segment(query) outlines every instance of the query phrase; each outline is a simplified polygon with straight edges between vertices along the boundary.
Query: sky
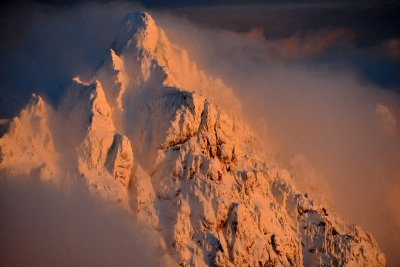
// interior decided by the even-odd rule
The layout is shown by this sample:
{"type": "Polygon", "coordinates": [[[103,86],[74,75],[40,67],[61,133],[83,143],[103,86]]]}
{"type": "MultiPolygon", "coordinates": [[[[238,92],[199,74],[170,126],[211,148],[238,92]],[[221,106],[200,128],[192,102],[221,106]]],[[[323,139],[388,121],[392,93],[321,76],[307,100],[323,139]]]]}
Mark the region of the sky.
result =
{"type": "MultiPolygon", "coordinates": [[[[224,80],[241,100],[249,123],[265,140],[268,150],[279,163],[291,171],[299,189],[313,192],[316,197],[332,203],[333,209],[350,222],[360,224],[374,235],[388,257],[389,266],[400,265],[397,255],[400,245],[396,235],[400,229],[400,136],[400,27],[400,4],[396,1],[175,1],[95,1],[24,1],[17,3],[10,1],[1,4],[0,21],[2,26],[0,32],[0,120],[14,116],[27,102],[32,92],[40,93],[51,103],[56,104],[75,75],[90,76],[109,48],[123,19],[127,12],[145,9],[153,15],[172,41],[188,50],[190,56],[203,70],[224,80]]],[[[6,204],[10,194],[1,193],[6,204]]],[[[9,187],[17,193],[21,190],[9,187]]]]}

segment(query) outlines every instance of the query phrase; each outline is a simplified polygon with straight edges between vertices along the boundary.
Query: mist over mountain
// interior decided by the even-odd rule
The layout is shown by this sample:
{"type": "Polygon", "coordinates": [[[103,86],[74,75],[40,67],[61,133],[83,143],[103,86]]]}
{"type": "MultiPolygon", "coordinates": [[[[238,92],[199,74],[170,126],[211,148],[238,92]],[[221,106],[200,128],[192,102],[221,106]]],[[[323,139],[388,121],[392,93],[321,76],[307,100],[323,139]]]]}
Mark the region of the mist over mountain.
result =
{"type": "MultiPolygon", "coordinates": [[[[374,238],[359,228],[350,226],[332,213],[337,209],[353,222],[360,223],[377,238],[381,247],[396,248],[395,232],[399,225],[396,205],[399,150],[398,127],[398,94],[394,91],[380,88],[359,77],[349,65],[319,64],[318,54],[352,37],[348,30],[321,31],[316,34],[271,40],[265,37],[265,31],[258,29],[238,32],[204,29],[165,14],[155,13],[155,21],[145,13],[134,13],[121,22],[123,10],[131,5],[89,5],[80,8],[81,23],[96,18],[105,35],[86,35],[96,23],[90,22],[80,37],[72,40],[70,46],[82,41],[82,51],[60,56],[66,60],[52,77],[27,75],[36,79],[20,80],[33,86],[42,83],[62,85],[55,89],[42,84],[42,89],[27,88],[19,92],[27,99],[31,90],[46,97],[34,95],[23,111],[5,112],[7,119],[12,114],[20,114],[12,121],[4,121],[4,130],[8,131],[2,138],[2,175],[8,177],[28,176],[64,188],[65,184],[83,181],[83,188],[118,206],[156,229],[162,263],[207,264],[257,264],[256,258],[263,264],[333,264],[348,261],[360,264],[366,260],[384,265],[385,260],[374,238]],[[389,230],[376,223],[383,216],[388,219],[389,230]],[[257,244],[250,244],[258,235],[264,235],[257,244]],[[242,230],[251,227],[258,230],[249,232],[242,230]],[[368,196],[370,191],[377,190],[377,195],[368,196]],[[365,253],[352,253],[362,248],[365,253]],[[269,221],[273,216],[279,221],[269,221]]],[[[81,24],[67,18],[77,11],[63,10],[64,17],[53,15],[54,23],[67,21],[71,24],[60,31],[60,44],[47,47],[68,51],[68,42],[61,42],[63,34],[75,35],[81,24]]],[[[33,49],[50,52],[49,61],[38,74],[52,66],[52,54],[59,58],[58,51],[47,50],[45,43],[33,49]]],[[[7,104],[15,110],[29,102],[17,97],[19,104],[7,104]]],[[[46,37],[47,14],[38,28],[46,37]]],[[[50,23],[48,30],[50,40],[54,31],[50,23]]],[[[395,256],[387,260],[396,262],[395,256]]]]}

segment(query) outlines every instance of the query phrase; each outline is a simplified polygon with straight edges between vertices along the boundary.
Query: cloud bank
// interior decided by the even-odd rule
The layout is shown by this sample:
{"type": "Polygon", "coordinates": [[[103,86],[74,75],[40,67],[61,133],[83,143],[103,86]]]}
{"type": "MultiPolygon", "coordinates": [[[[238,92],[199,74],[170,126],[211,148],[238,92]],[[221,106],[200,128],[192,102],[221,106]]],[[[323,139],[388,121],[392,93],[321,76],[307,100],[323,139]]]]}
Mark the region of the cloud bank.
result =
{"type": "Polygon", "coordinates": [[[83,187],[77,185],[67,190],[62,187],[46,184],[34,179],[11,177],[7,180],[3,177],[0,183],[0,215],[2,219],[0,223],[0,258],[1,265],[8,266],[145,266],[157,266],[160,262],[162,255],[157,242],[157,238],[146,226],[137,222],[135,217],[127,215],[124,211],[118,210],[109,206],[89,194],[83,187]]]}

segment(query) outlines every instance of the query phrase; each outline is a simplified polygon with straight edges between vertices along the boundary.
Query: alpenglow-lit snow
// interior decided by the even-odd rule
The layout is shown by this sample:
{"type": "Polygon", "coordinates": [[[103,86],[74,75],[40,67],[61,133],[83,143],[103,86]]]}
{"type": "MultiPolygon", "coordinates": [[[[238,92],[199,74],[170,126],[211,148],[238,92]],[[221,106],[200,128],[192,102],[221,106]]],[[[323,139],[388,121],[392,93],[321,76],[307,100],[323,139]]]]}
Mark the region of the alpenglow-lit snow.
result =
{"type": "Polygon", "coordinates": [[[122,207],[150,225],[160,237],[161,266],[171,265],[171,261],[182,266],[384,266],[385,257],[373,237],[358,226],[348,225],[335,216],[320,203],[314,201],[294,187],[289,172],[268,161],[255,134],[242,122],[235,118],[240,111],[240,102],[222,81],[203,72],[191,61],[187,52],[171,44],[164,32],[148,13],[132,13],[126,17],[109,52],[91,80],[83,81],[76,76],[57,108],[51,107],[40,96],[34,95],[28,105],[11,123],[8,130],[0,140],[0,171],[9,176],[16,175],[37,176],[42,182],[61,184],[63,178],[73,183],[82,178],[90,192],[122,207]]]}

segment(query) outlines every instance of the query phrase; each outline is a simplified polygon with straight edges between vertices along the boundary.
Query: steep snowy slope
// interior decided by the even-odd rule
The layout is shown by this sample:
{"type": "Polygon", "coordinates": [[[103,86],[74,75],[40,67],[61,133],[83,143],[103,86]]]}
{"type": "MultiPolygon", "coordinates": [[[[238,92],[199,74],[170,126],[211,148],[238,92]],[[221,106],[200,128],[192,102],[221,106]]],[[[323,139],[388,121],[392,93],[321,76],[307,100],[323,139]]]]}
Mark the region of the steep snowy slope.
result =
{"type": "Polygon", "coordinates": [[[27,106],[21,111],[18,117],[13,118],[10,124],[8,131],[4,134],[0,140],[0,169],[9,171],[12,174],[35,174],[41,179],[46,180],[50,180],[54,178],[58,175],[57,171],[56,162],[59,155],[54,148],[53,136],[50,127],[50,122],[53,116],[51,107],[48,106],[40,96],[33,94],[31,99],[27,106]]]}
{"type": "Polygon", "coordinates": [[[89,189],[109,201],[120,203],[127,211],[136,213],[140,219],[148,222],[161,237],[161,246],[180,266],[339,266],[385,266],[385,257],[372,236],[359,227],[347,225],[325,208],[294,188],[289,173],[268,162],[256,137],[245,124],[236,119],[235,111],[240,113],[240,103],[221,80],[207,75],[191,62],[186,52],[171,44],[164,33],[147,13],[133,13],[126,17],[114,43],[91,81],[83,82],[76,78],[56,111],[48,112],[49,108],[40,97],[35,96],[18,118],[14,119],[8,131],[0,140],[0,168],[3,173],[38,174],[47,180],[55,180],[70,176],[84,179],[89,189]],[[56,122],[64,128],[55,126],[56,122]]]}

